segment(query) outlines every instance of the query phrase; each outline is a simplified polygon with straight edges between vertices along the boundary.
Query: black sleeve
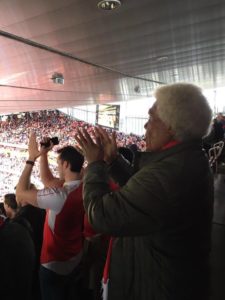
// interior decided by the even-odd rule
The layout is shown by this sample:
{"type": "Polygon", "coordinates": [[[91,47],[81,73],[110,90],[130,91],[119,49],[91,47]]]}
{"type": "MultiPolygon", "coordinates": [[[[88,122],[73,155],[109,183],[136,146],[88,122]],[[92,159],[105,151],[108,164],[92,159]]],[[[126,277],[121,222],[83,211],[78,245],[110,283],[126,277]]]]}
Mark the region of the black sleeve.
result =
{"type": "Polygon", "coordinates": [[[108,167],[108,171],[111,178],[120,186],[124,186],[129,179],[134,173],[134,168],[122,155],[118,155],[115,161],[108,167]]]}

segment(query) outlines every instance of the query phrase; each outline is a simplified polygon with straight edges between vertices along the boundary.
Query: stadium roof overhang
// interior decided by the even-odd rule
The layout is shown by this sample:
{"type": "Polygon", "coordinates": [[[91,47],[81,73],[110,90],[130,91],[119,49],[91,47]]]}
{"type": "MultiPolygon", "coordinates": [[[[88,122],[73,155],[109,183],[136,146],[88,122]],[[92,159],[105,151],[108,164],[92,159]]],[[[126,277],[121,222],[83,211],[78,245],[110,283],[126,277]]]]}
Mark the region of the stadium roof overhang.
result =
{"type": "Polygon", "coordinates": [[[224,86],[225,76],[225,0],[175,0],[171,1],[157,0],[121,0],[122,6],[114,11],[102,11],[97,8],[97,0],[1,0],[0,8],[0,113],[25,111],[55,108],[130,100],[145,97],[151,94],[154,89],[161,84],[181,81],[194,82],[205,88],[214,88],[224,86]],[[56,84],[55,81],[62,82],[61,75],[64,79],[64,84],[56,84]]]}

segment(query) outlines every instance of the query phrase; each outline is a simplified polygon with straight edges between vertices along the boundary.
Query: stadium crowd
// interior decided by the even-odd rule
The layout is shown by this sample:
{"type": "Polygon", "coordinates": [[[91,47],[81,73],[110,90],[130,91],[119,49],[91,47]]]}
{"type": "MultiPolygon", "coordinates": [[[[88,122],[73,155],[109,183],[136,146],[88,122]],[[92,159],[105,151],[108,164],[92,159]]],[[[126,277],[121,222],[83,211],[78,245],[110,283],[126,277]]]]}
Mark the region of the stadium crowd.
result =
{"type": "MultiPolygon", "coordinates": [[[[57,136],[60,142],[58,146],[55,146],[53,150],[50,154],[50,167],[54,175],[56,172],[56,152],[58,149],[67,145],[73,145],[76,143],[74,138],[78,127],[85,127],[90,133],[93,129],[93,125],[75,119],[57,110],[52,110],[50,111],[29,112],[10,115],[0,121],[0,166],[1,174],[0,197],[0,201],[3,201],[3,195],[10,192],[13,192],[16,184],[21,173],[27,153],[27,147],[29,132],[34,129],[39,141],[45,136],[52,137],[57,136]]],[[[117,139],[118,147],[128,147],[133,144],[136,144],[139,150],[145,150],[145,143],[142,138],[134,134],[127,135],[117,131],[117,139]]],[[[39,188],[43,186],[39,178],[39,166],[37,162],[32,175],[32,182],[39,188]]],[[[108,129],[110,133],[113,130],[108,129]]]]}

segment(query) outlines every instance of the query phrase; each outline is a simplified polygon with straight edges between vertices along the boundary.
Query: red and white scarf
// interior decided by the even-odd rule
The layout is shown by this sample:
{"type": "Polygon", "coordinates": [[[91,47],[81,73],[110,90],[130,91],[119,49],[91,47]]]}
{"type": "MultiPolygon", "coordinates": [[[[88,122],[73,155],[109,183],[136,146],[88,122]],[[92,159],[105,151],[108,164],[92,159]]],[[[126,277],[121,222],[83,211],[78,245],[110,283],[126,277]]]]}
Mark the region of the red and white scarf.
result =
{"type": "Polygon", "coordinates": [[[110,264],[112,251],[112,247],[114,238],[110,238],[108,250],[107,255],[106,262],[104,267],[102,283],[102,298],[103,300],[107,300],[108,298],[108,292],[109,276],[110,264]]]}

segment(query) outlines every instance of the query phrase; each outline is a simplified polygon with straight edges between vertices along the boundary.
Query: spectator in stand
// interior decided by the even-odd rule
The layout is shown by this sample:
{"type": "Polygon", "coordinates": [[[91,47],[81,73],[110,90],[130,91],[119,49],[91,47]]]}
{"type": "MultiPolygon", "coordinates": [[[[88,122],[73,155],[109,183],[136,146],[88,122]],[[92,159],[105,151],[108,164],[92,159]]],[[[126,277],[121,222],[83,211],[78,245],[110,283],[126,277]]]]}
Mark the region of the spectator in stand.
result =
{"type": "Polygon", "coordinates": [[[12,218],[4,222],[4,218],[0,220],[0,257],[1,279],[0,283],[1,289],[0,291],[1,299],[5,299],[10,300],[19,299],[28,300],[33,299],[31,291],[32,289],[34,267],[35,265],[35,251],[33,241],[30,233],[30,229],[25,222],[18,221],[16,217],[12,218]]]}
{"type": "Polygon", "coordinates": [[[116,300],[132,299],[137,300],[151,300],[155,299],[172,300],[190,299],[195,300],[204,300],[209,299],[209,256],[211,240],[211,229],[213,210],[213,179],[207,159],[201,145],[201,139],[207,132],[211,118],[211,111],[206,99],[199,88],[190,84],[174,84],[159,88],[156,92],[156,100],[149,112],[149,121],[145,124],[146,134],[146,153],[137,152],[133,167],[118,154],[115,133],[111,136],[101,128],[95,128],[95,140],[93,140],[85,129],[79,130],[76,139],[89,163],[84,176],[84,205],[89,221],[96,232],[108,234],[115,237],[111,244],[107,259],[108,271],[104,281],[103,299],[116,300]],[[127,182],[117,191],[111,192],[108,183],[108,176],[115,178],[122,177],[127,182]]]}
{"type": "Polygon", "coordinates": [[[34,206],[46,209],[46,218],[44,228],[44,233],[41,257],[40,279],[42,296],[42,300],[56,300],[79,299],[77,294],[79,286],[78,284],[81,274],[81,263],[83,243],[83,224],[84,212],[82,200],[82,188],[81,181],[82,173],[81,173],[84,160],[83,156],[72,146],[63,147],[58,153],[57,161],[60,178],[54,178],[48,167],[47,154],[53,145],[49,148],[42,147],[40,152],[33,132],[30,137],[28,149],[29,154],[29,158],[17,185],[16,192],[18,201],[22,203],[28,203],[34,206]],[[36,160],[41,155],[40,169],[41,177],[44,182],[45,188],[41,190],[29,189],[28,187],[33,166],[36,160]]]}
{"type": "MultiPolygon", "coordinates": [[[[45,210],[31,205],[30,204],[22,203],[20,206],[18,211],[16,215],[17,218],[25,218],[30,224],[32,229],[36,251],[37,256],[38,260],[38,265],[40,262],[40,257],[42,244],[43,236],[43,232],[45,216],[45,210]]],[[[29,186],[30,189],[37,190],[37,189],[34,184],[31,183],[29,186]]]]}
{"type": "MultiPolygon", "coordinates": [[[[26,220],[30,226],[31,232],[31,236],[33,240],[35,248],[35,253],[36,261],[34,271],[33,281],[32,288],[32,300],[40,300],[41,298],[40,287],[39,277],[40,259],[42,244],[43,238],[43,232],[45,217],[45,210],[31,205],[30,204],[22,203],[19,208],[17,214],[15,215],[15,219],[19,221],[22,220],[26,220]]],[[[31,183],[29,186],[30,189],[36,189],[35,185],[31,183]]]]}
{"type": "Polygon", "coordinates": [[[4,220],[5,222],[6,216],[4,207],[4,203],[0,203],[0,228],[2,224],[3,226],[4,220]]]}
{"type": "Polygon", "coordinates": [[[136,144],[130,144],[128,147],[134,154],[138,151],[138,148],[136,144]]]}
{"type": "Polygon", "coordinates": [[[221,123],[224,131],[225,133],[225,117],[222,113],[218,113],[217,118],[216,118],[219,123],[221,123]]]}
{"type": "Polygon", "coordinates": [[[208,151],[213,145],[214,144],[220,141],[223,141],[224,139],[224,132],[223,127],[221,122],[218,122],[217,118],[213,119],[213,122],[210,133],[205,137],[203,139],[203,147],[206,151],[208,154],[208,151]]]}
{"type": "Polygon", "coordinates": [[[218,120],[215,118],[213,121],[213,127],[215,142],[218,142],[224,139],[224,135],[223,126],[220,121],[219,123],[218,120]]]}
{"type": "Polygon", "coordinates": [[[16,215],[18,208],[16,200],[16,198],[15,194],[11,193],[12,194],[6,194],[4,197],[4,207],[6,214],[7,217],[11,219],[13,219],[16,215]]]}

